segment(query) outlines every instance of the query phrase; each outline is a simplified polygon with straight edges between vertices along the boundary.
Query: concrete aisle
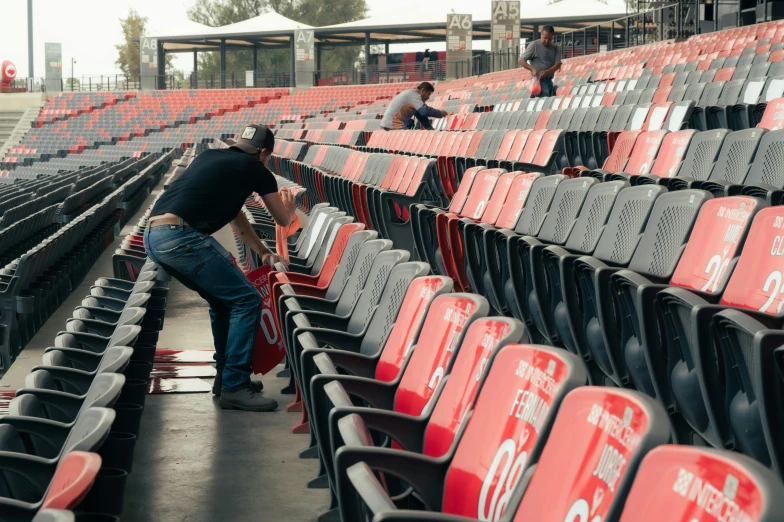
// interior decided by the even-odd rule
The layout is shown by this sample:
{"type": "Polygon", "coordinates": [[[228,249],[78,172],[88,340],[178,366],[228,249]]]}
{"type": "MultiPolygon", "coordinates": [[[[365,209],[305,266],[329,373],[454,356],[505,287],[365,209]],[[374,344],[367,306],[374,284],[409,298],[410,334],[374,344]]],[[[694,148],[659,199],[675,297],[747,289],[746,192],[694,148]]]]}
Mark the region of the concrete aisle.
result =
{"type": "MultiPolygon", "coordinates": [[[[317,475],[317,460],[300,460],[297,453],[308,443],[308,436],[291,434],[290,427],[298,422],[300,414],[286,413],[283,409],[293,396],[279,394],[288,381],[274,377],[276,370],[264,377],[265,393],[279,402],[279,410],[270,414],[221,410],[212,393],[149,395],[146,400],[140,436],[135,451],[134,468],[128,479],[122,522],[281,522],[310,521],[327,508],[328,498],[326,490],[306,490],[306,482],[317,475]]],[[[165,324],[157,347],[184,350],[213,349],[207,305],[199,296],[173,279],[170,284],[165,324]]],[[[220,242],[236,255],[233,237],[228,227],[215,234],[220,242]]]]}
{"type": "MultiPolygon", "coordinates": [[[[306,482],[317,474],[317,460],[299,460],[298,453],[308,442],[307,436],[291,434],[289,428],[299,420],[299,414],[283,412],[283,407],[291,401],[292,396],[281,396],[279,390],[287,383],[274,377],[275,371],[263,378],[268,395],[277,399],[281,406],[280,411],[269,413],[252,413],[221,410],[211,394],[183,394],[151,395],[147,397],[139,441],[136,447],[133,471],[128,480],[122,517],[123,522],[222,522],[309,521],[326,508],[329,499],[325,490],[306,490],[306,482]]],[[[39,364],[45,348],[49,347],[97,278],[112,275],[111,255],[152,201],[152,196],[144,203],[142,211],[133,217],[117,239],[98,260],[83,282],[37,333],[0,382],[0,390],[21,388],[31,368],[39,364]]],[[[177,349],[213,349],[206,303],[176,281],[171,281],[165,325],[160,337],[159,347],[177,349]]],[[[231,232],[227,227],[216,235],[223,244],[234,250],[231,232]]]]}

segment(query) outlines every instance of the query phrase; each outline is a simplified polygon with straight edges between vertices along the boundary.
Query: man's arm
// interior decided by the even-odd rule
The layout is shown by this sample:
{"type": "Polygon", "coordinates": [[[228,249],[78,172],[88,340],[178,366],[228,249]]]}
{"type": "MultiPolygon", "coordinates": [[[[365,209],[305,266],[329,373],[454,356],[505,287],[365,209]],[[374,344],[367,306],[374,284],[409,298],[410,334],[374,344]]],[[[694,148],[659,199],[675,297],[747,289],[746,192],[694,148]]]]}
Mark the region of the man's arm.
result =
{"type": "Polygon", "coordinates": [[[241,210],[236,217],[229,223],[234,232],[242,241],[262,258],[262,262],[266,262],[265,257],[269,257],[273,254],[264,244],[253,229],[251,225],[241,210]]]}
{"type": "Polygon", "coordinates": [[[414,116],[415,116],[422,126],[424,128],[427,130],[433,130],[433,129],[428,117],[423,115],[423,114],[419,111],[418,110],[414,112],[414,116]]]}
{"type": "Polygon", "coordinates": [[[526,49],[520,58],[518,64],[535,76],[539,74],[534,67],[527,62],[534,57],[534,49],[533,42],[530,42],[526,49]]]}
{"type": "Polygon", "coordinates": [[[448,112],[444,111],[426,106],[428,105],[424,105],[417,111],[427,117],[440,118],[448,116],[448,112]]]}
{"type": "Polygon", "coordinates": [[[518,63],[525,69],[529,71],[534,76],[538,76],[540,73],[536,71],[537,70],[528,63],[528,62],[521,58],[518,63]]]}
{"type": "Polygon", "coordinates": [[[272,216],[276,223],[282,226],[289,226],[293,221],[296,208],[296,203],[294,195],[288,190],[282,190],[282,191],[269,193],[261,196],[266,208],[272,216]]]}
{"type": "Polygon", "coordinates": [[[557,62],[555,65],[547,69],[541,73],[544,77],[545,76],[553,74],[558,71],[561,67],[561,63],[557,62]]]}

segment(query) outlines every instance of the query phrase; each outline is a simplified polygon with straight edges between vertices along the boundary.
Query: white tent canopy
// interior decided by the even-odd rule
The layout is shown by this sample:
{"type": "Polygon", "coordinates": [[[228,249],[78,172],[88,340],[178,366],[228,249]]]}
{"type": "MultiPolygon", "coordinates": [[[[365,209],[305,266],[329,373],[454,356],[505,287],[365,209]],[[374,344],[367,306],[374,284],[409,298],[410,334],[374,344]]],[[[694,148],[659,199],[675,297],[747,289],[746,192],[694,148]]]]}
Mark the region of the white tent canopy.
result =
{"type": "Polygon", "coordinates": [[[218,41],[222,39],[231,40],[241,40],[246,37],[283,36],[290,37],[295,29],[313,29],[313,27],[303,23],[292,20],[273,11],[269,11],[258,16],[236,23],[218,27],[211,27],[188,20],[175,26],[152,31],[150,35],[162,40],[170,41],[195,40],[203,40],[218,41]]]}
{"type": "MultiPolygon", "coordinates": [[[[151,35],[165,41],[167,50],[173,50],[177,47],[195,46],[215,44],[223,40],[232,45],[246,45],[254,41],[261,42],[266,39],[271,43],[289,41],[295,29],[316,29],[316,39],[344,34],[348,39],[364,38],[364,33],[371,33],[374,40],[390,41],[411,39],[412,35],[432,39],[444,36],[447,12],[432,8],[432,4],[405,0],[389,4],[389,9],[362,20],[316,28],[270,11],[244,21],[220,27],[210,27],[191,21],[180,23],[176,26],[154,31],[151,35]],[[174,45],[178,42],[190,42],[174,45]]],[[[559,28],[559,23],[583,26],[624,16],[626,12],[624,0],[560,0],[550,3],[546,0],[524,0],[521,4],[521,25],[549,23],[559,28]]],[[[472,14],[475,26],[475,38],[486,37],[489,31],[490,15],[490,2],[477,2],[473,0],[451,0],[449,10],[462,14],[472,14]]]]}

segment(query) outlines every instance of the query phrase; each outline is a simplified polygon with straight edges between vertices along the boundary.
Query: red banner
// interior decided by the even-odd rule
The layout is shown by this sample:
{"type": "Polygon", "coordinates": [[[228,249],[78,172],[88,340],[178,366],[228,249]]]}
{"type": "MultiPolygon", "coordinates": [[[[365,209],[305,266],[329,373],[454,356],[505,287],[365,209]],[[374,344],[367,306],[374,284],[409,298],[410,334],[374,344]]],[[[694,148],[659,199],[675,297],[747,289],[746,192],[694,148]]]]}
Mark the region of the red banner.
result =
{"type": "Polygon", "coordinates": [[[285,354],[285,346],[282,336],[278,330],[273,313],[272,297],[269,282],[269,275],[273,268],[268,265],[264,265],[247,274],[248,278],[260,293],[262,297],[261,317],[255,343],[252,364],[252,369],[255,374],[266,374],[282,362],[285,354]]]}

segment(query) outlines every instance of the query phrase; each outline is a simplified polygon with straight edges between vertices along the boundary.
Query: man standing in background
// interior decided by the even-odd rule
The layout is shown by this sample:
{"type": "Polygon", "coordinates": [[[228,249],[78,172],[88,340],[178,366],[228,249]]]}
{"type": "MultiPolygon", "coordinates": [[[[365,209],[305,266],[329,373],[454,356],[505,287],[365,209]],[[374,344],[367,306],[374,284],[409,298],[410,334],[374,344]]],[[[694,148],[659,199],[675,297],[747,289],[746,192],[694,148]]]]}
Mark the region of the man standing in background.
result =
{"type": "Polygon", "coordinates": [[[554,27],[547,25],[542,28],[540,39],[530,42],[518,63],[525,69],[531,72],[533,76],[538,77],[541,87],[541,93],[536,97],[549,97],[555,95],[555,89],[553,83],[553,74],[561,68],[561,50],[559,46],[553,43],[554,37],[554,27]]]}

